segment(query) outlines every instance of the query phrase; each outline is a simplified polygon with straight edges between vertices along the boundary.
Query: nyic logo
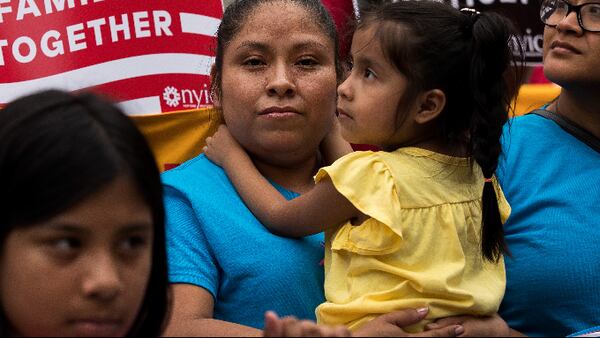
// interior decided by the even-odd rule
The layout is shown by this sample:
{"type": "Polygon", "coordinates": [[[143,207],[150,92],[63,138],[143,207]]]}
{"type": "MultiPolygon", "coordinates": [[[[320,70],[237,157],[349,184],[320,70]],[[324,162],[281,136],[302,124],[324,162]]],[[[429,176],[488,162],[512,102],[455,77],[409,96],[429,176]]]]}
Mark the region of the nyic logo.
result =
{"type": "Polygon", "coordinates": [[[180,101],[181,97],[178,91],[175,87],[171,86],[168,86],[164,89],[163,94],[163,98],[166,104],[171,107],[175,107],[179,106],[180,101]]]}
{"type": "Polygon", "coordinates": [[[203,84],[201,89],[198,90],[194,89],[179,89],[173,86],[169,86],[165,87],[163,92],[162,97],[166,105],[173,108],[179,107],[186,108],[195,108],[207,106],[212,104],[212,98],[211,100],[209,89],[207,84],[203,84]]]}

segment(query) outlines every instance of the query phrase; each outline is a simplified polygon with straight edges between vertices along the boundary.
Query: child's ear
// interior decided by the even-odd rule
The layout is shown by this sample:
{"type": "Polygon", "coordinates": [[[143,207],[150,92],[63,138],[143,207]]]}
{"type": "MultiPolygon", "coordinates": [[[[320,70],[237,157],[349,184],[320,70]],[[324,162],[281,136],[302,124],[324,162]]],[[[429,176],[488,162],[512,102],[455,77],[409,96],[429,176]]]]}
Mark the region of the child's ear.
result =
{"type": "Polygon", "coordinates": [[[419,97],[419,108],[417,113],[415,117],[415,121],[419,124],[424,124],[429,122],[437,118],[445,107],[446,99],[445,95],[443,91],[438,89],[433,89],[422,93],[419,97]]]}
{"type": "MultiPolygon", "coordinates": [[[[219,94],[217,93],[212,89],[210,95],[213,102],[213,106],[217,109],[221,109],[221,106],[219,94]]],[[[215,80],[216,76],[216,72],[217,72],[215,63],[211,67],[210,76],[211,86],[211,90],[213,87],[213,81],[215,80]]]]}

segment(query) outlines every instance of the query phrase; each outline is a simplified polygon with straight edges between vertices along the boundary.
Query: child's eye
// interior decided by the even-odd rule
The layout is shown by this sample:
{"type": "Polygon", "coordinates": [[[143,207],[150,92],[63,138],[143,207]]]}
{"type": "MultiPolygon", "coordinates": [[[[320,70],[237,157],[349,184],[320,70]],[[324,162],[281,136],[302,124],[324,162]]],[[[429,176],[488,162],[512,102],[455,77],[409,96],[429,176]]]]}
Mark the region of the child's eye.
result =
{"type": "Polygon", "coordinates": [[[377,77],[375,73],[370,69],[369,70],[368,68],[364,70],[364,74],[363,74],[366,79],[375,79],[377,77]]]}

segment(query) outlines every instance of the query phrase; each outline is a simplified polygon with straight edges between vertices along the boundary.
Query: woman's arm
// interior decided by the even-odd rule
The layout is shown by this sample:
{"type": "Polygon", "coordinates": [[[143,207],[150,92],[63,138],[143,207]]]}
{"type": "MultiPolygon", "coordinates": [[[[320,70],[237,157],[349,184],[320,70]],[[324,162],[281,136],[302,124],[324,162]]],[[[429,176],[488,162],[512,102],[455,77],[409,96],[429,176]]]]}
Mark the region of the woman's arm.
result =
{"type": "Polygon", "coordinates": [[[187,284],[174,284],[171,286],[173,299],[169,322],[163,336],[262,336],[262,331],[254,328],[228,322],[213,319],[213,315],[214,301],[212,295],[206,290],[198,286],[187,284]]]}
{"type": "Polygon", "coordinates": [[[229,133],[226,126],[220,126],[216,134],[206,140],[207,144],[205,151],[206,156],[218,165],[222,166],[245,203],[261,222],[274,233],[285,236],[300,237],[317,233],[351,219],[363,216],[352,203],[337,191],[329,179],[324,179],[308,192],[290,201],[286,200],[259,172],[247,154],[229,133]]]}

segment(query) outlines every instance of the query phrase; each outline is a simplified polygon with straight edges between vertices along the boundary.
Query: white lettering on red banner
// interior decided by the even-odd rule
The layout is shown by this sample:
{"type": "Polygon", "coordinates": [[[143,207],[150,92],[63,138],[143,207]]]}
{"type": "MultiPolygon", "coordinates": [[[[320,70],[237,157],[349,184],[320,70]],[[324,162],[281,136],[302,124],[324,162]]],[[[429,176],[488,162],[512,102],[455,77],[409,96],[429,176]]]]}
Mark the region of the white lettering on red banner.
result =
{"type": "Polygon", "coordinates": [[[221,0],[153,0],[141,1],[107,0],[0,0],[0,106],[19,96],[47,88],[59,88],[72,91],[90,89],[106,94],[121,102],[126,111],[131,114],[153,113],[193,108],[211,104],[209,92],[209,71],[214,59],[214,37],[224,10],[221,0]]]}

